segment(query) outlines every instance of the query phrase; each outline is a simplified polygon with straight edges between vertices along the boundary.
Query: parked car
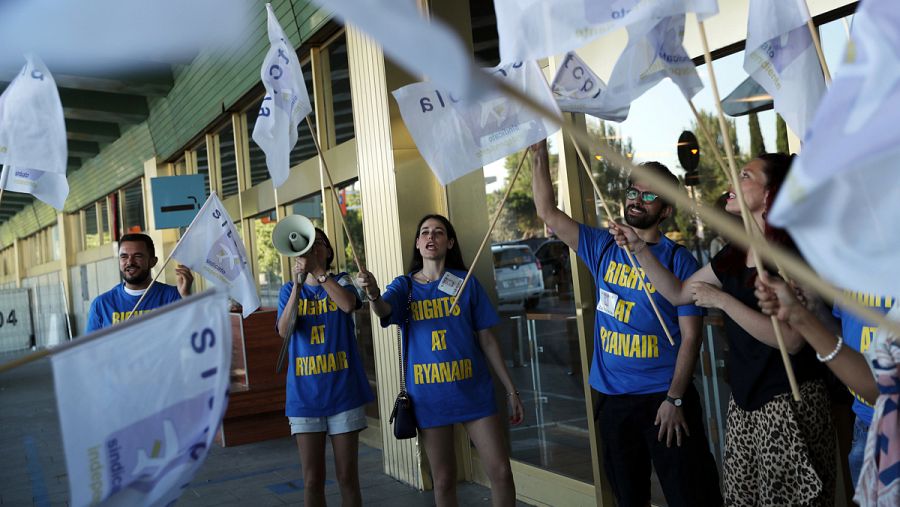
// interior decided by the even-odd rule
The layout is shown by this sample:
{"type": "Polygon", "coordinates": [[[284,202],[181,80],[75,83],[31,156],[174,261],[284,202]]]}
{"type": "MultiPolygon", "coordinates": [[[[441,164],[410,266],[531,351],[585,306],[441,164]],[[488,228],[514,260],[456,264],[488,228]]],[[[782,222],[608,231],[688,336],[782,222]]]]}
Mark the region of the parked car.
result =
{"type": "Polygon", "coordinates": [[[570,298],[573,292],[570,256],[570,249],[563,241],[556,239],[548,239],[536,248],[535,255],[542,270],[542,275],[544,286],[547,291],[554,292],[564,299],[570,298]]]}
{"type": "Polygon", "coordinates": [[[544,290],[544,283],[540,264],[528,246],[524,245],[493,245],[492,249],[496,287],[498,298],[501,303],[524,302],[525,309],[531,309],[536,307],[544,290]]]}

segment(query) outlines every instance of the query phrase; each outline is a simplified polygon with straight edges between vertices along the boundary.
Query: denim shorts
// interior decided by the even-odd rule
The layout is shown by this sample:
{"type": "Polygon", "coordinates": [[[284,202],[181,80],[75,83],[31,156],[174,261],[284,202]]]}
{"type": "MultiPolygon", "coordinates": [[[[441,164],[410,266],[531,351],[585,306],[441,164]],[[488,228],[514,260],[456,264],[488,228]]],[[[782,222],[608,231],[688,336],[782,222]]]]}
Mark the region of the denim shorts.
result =
{"type": "Polygon", "coordinates": [[[291,428],[291,434],[325,432],[329,435],[334,435],[352,432],[361,430],[367,428],[367,422],[364,405],[331,416],[313,417],[288,417],[291,428]]]}

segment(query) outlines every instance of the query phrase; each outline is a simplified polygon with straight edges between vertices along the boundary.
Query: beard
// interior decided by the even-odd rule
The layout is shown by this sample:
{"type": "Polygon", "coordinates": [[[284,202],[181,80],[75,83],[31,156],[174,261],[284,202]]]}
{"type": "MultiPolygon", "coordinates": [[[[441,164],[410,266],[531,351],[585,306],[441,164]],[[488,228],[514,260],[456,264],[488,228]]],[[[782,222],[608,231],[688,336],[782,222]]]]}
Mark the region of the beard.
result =
{"type": "Polygon", "coordinates": [[[129,284],[135,285],[139,285],[143,283],[148,279],[150,275],[150,271],[141,269],[134,266],[128,266],[129,268],[132,267],[136,268],[138,270],[132,275],[128,275],[124,269],[121,273],[124,280],[129,284]]]}
{"type": "Polygon", "coordinates": [[[647,209],[632,205],[626,208],[625,221],[629,226],[639,229],[646,229],[657,226],[660,220],[662,210],[654,214],[648,211],[647,209]],[[639,215],[632,215],[627,212],[632,209],[643,210],[645,214],[639,215]]]}

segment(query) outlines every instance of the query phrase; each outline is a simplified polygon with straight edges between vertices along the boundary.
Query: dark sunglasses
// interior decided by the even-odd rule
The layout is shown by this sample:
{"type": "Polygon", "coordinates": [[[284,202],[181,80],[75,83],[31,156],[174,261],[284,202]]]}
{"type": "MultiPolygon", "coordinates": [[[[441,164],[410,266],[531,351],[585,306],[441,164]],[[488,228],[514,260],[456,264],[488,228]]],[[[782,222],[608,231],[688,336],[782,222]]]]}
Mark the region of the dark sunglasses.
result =
{"type": "Polygon", "coordinates": [[[651,203],[657,200],[659,197],[657,194],[649,191],[640,191],[632,187],[626,189],[625,194],[626,199],[631,200],[638,200],[639,196],[642,202],[647,203],[651,203]]]}

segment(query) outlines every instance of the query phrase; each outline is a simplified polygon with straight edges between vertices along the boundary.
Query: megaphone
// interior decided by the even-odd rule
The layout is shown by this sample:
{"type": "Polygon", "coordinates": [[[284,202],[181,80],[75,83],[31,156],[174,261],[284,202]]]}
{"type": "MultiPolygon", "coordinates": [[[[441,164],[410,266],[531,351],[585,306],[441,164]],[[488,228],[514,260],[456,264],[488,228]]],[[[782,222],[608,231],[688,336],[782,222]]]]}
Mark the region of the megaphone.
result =
{"type": "Polygon", "coordinates": [[[277,223],[272,234],[272,239],[273,245],[280,254],[290,257],[295,257],[303,255],[311,249],[314,243],[316,234],[315,227],[311,221],[306,217],[302,215],[292,215],[286,217],[277,223]]]}

